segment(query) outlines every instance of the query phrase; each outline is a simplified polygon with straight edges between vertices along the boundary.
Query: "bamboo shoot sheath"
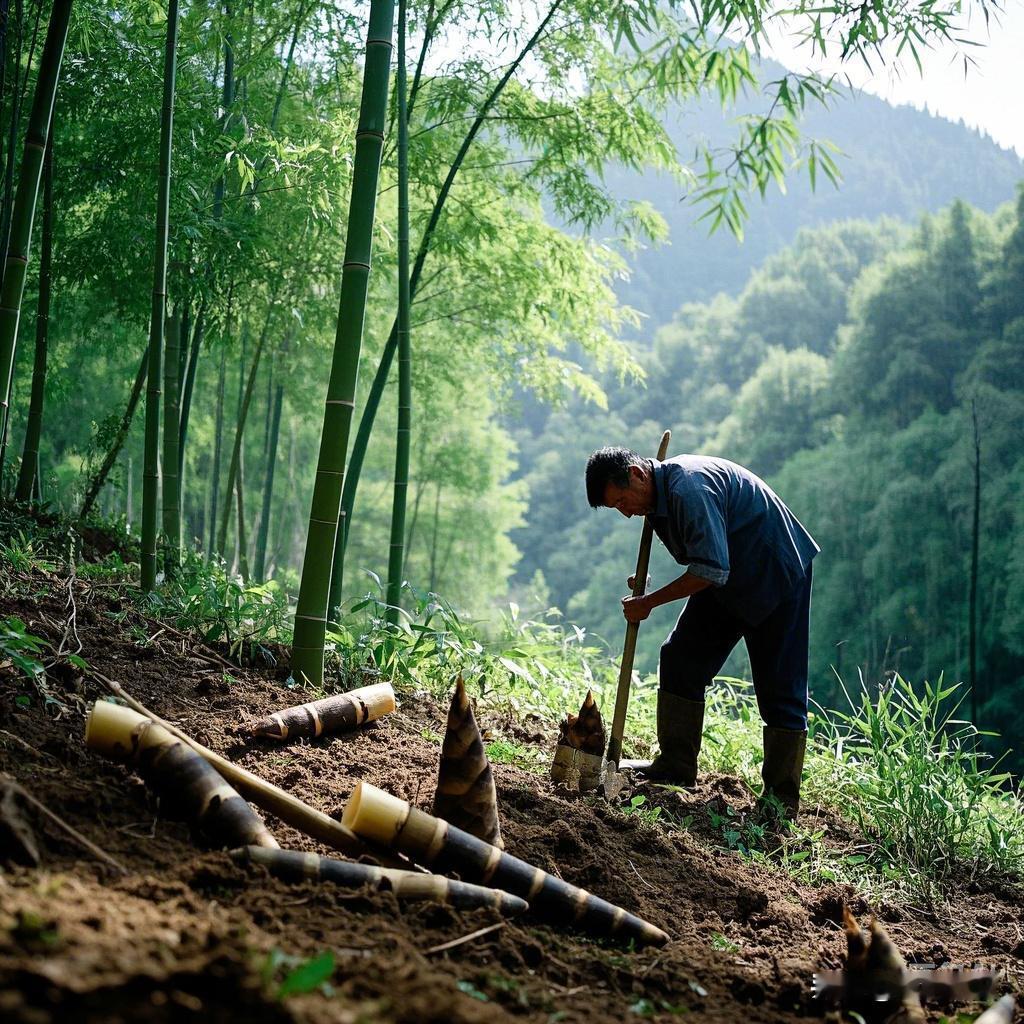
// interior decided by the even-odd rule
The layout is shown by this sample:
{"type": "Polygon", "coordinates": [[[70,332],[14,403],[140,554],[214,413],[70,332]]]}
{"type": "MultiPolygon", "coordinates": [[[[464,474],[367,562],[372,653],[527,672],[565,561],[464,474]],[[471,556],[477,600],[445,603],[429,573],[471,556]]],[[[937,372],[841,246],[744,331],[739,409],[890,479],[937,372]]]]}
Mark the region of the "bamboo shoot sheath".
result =
{"type": "Polygon", "coordinates": [[[274,876],[286,881],[326,881],[347,888],[371,887],[379,891],[392,891],[399,900],[427,900],[450,905],[459,909],[496,908],[504,917],[516,916],[529,908],[523,899],[500,890],[450,879],[443,876],[411,871],[392,869],[322,857],[315,854],[284,850],[271,850],[256,846],[248,846],[231,852],[235,861],[263,866],[274,876]]]}
{"type": "Polygon", "coordinates": [[[362,781],[356,787],[344,811],[342,822],[361,837],[403,853],[412,860],[437,873],[452,873],[479,884],[494,885],[527,900],[537,915],[555,924],[572,924],[589,933],[633,940],[640,944],[662,944],[669,939],[665,932],[636,916],[515,857],[362,781]]]}
{"type": "Polygon", "coordinates": [[[173,814],[189,819],[211,840],[228,845],[242,844],[276,848],[278,844],[259,817],[221,775],[196,752],[161,726],[126,708],[104,701],[98,701],[90,711],[86,725],[86,746],[113,759],[132,763],[173,814]]]}

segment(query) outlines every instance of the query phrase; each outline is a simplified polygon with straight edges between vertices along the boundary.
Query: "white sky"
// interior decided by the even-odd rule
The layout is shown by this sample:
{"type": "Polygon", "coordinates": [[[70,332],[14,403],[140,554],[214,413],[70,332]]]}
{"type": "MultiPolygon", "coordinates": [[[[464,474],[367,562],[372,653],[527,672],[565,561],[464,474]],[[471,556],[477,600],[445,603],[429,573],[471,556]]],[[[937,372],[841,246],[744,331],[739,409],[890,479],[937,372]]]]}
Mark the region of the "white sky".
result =
{"type": "Polygon", "coordinates": [[[853,84],[896,104],[909,104],[980,129],[1005,148],[1011,148],[1024,158],[1024,1],[1006,0],[1004,13],[986,29],[983,18],[975,11],[970,23],[965,23],[959,35],[982,45],[962,47],[959,52],[970,54],[975,62],[964,74],[963,59],[954,46],[922,52],[923,75],[919,73],[912,57],[906,52],[901,57],[901,74],[883,68],[872,74],[860,62],[841,67],[838,61],[809,60],[809,49],[784,40],[765,52],[792,69],[848,73],[853,84]]]}

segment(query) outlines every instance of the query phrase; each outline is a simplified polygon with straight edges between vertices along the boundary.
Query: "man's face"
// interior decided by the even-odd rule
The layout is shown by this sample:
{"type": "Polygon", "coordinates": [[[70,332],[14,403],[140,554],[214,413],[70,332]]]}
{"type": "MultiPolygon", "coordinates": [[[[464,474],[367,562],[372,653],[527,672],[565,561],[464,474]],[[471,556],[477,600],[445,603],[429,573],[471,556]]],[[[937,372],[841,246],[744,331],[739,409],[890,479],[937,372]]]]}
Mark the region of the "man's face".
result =
{"type": "Polygon", "coordinates": [[[624,516],[629,518],[635,515],[644,515],[654,510],[653,477],[642,467],[632,465],[629,469],[629,486],[622,487],[610,482],[606,485],[604,495],[604,504],[608,507],[616,509],[624,516]]]}

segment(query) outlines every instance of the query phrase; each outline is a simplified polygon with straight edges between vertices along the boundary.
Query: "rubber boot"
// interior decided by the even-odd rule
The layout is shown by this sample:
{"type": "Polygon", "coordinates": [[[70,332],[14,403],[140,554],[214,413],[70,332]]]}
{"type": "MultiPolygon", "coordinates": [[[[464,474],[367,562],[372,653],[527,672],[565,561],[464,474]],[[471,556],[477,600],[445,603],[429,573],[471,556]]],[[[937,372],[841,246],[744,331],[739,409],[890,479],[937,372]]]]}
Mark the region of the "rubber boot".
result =
{"type": "Polygon", "coordinates": [[[764,785],[764,794],[772,793],[782,804],[789,819],[795,819],[798,813],[802,773],[805,754],[807,731],[786,729],[764,726],[763,731],[763,754],[762,777],[764,785]]]}
{"type": "Polygon", "coordinates": [[[698,755],[701,745],[705,705],[703,701],[692,701],[659,688],[657,711],[657,732],[661,753],[652,761],[623,761],[620,767],[634,771],[643,779],[670,783],[692,789],[696,784],[698,755]]]}

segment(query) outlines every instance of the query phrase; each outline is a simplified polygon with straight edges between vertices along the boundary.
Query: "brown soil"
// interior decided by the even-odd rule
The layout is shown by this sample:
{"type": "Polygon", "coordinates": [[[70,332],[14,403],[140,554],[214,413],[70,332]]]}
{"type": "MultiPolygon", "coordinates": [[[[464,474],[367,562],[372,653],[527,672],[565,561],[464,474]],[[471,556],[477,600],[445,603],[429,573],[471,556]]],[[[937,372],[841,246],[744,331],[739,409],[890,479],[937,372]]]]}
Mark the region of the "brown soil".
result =
{"type": "MultiPolygon", "coordinates": [[[[33,1024],[130,1021],[475,1022],[668,1020],[685,1011],[700,1021],[779,1022],[824,1015],[809,993],[814,969],[840,966],[844,946],[838,920],[844,898],[862,915],[868,908],[852,890],[801,886],[772,864],[756,864],[716,845],[703,808],[711,800],[743,808],[749,801],[734,778],[712,778],[684,801],[652,793],[651,802],[695,817],[689,831],[649,825],[604,803],[560,796],[545,779],[505,765],[494,765],[507,850],[653,921],[672,935],[667,947],[636,952],[521,918],[446,952],[431,948],[499,921],[490,910],[463,914],[430,904],[398,904],[391,895],[285,885],[199,845],[184,823],[166,820],[138,777],[89,753],[83,746],[84,714],[101,687],[65,664],[53,666],[40,686],[0,667],[0,769],[129,869],[118,877],[30,808],[23,810],[40,846],[41,864],[0,870],[0,1019],[33,1024]],[[274,985],[288,971],[274,957],[311,957],[332,949],[337,965],[329,990],[275,1000],[274,985]],[[736,951],[713,949],[715,936],[724,936],[736,951]]],[[[222,671],[202,649],[145,625],[145,621],[98,587],[76,583],[77,633],[88,663],[200,740],[328,813],[337,815],[356,781],[364,779],[430,809],[445,711],[426,695],[406,695],[393,717],[349,735],[283,746],[243,739],[237,724],[298,701],[280,680],[282,669],[222,671]]],[[[1024,943],[1019,892],[997,888],[958,894],[947,910],[930,914],[901,907],[878,908],[908,961],[999,966],[1018,995],[1024,990],[1024,943]]],[[[35,576],[23,582],[33,596],[0,596],[0,617],[17,614],[35,634],[58,646],[69,621],[60,580],[35,576]]],[[[813,809],[832,842],[853,844],[857,836],[834,816],[813,809]]],[[[270,817],[267,822],[284,847],[317,849],[311,841],[270,817]]],[[[481,725],[508,736],[507,724],[483,711],[481,725]]]]}

